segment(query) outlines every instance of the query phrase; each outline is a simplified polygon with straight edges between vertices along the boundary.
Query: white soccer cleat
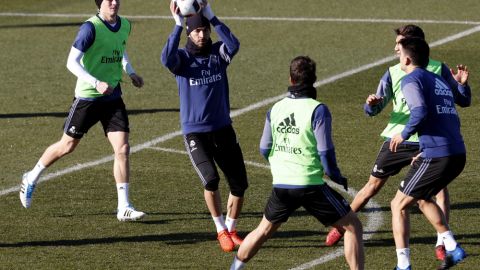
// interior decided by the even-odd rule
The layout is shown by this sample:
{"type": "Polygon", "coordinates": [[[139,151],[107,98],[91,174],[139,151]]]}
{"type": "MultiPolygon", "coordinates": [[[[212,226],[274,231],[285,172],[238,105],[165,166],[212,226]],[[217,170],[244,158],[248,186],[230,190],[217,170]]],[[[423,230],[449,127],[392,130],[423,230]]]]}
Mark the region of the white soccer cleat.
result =
{"type": "Polygon", "coordinates": [[[117,219],[120,221],[135,221],[143,218],[143,217],[147,215],[143,212],[135,210],[133,207],[129,206],[126,207],[122,209],[118,209],[117,215],[117,219]]]}
{"type": "Polygon", "coordinates": [[[24,208],[28,208],[31,206],[32,196],[32,195],[34,191],[35,187],[34,183],[33,185],[28,183],[27,178],[28,173],[25,173],[22,178],[19,195],[22,205],[24,208]]]}

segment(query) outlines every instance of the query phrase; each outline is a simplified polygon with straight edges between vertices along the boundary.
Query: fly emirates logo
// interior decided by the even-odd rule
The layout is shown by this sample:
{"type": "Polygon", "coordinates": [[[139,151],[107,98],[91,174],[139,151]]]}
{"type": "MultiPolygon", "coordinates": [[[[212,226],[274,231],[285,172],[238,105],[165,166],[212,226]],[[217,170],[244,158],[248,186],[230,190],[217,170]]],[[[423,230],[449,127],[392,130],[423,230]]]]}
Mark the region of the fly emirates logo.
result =
{"type": "Polygon", "coordinates": [[[436,110],[437,114],[452,114],[457,115],[457,112],[453,103],[451,99],[453,96],[451,89],[440,80],[436,78],[435,93],[438,96],[444,96],[443,101],[443,105],[436,105],[436,110]]]}
{"type": "Polygon", "coordinates": [[[199,86],[213,83],[221,80],[223,78],[222,77],[221,73],[215,74],[212,75],[210,70],[201,70],[201,77],[199,78],[189,78],[189,82],[190,86],[199,86]]]}

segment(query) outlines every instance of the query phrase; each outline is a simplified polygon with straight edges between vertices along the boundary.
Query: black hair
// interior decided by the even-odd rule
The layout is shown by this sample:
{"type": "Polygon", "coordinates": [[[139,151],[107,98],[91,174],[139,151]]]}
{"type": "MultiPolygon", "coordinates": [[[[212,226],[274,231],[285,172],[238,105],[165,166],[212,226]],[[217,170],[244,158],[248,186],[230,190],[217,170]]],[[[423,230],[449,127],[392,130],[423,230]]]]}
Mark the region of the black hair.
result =
{"type": "Polygon", "coordinates": [[[316,74],[316,63],[312,59],[307,56],[299,56],[294,58],[291,62],[290,67],[290,77],[295,84],[296,85],[306,85],[313,86],[317,79],[316,74]]]}
{"type": "Polygon", "coordinates": [[[104,0],[95,0],[95,1],[97,8],[100,8],[101,4],[103,1],[104,0]]]}
{"type": "Polygon", "coordinates": [[[399,42],[406,54],[412,61],[413,65],[418,66],[425,69],[428,64],[429,60],[429,50],[430,52],[429,46],[425,40],[420,38],[406,37],[399,42]]]}
{"type": "Polygon", "coordinates": [[[405,25],[394,30],[397,36],[400,35],[404,36],[405,37],[413,37],[418,38],[425,39],[425,35],[423,31],[419,26],[411,24],[407,25],[405,25]]]}

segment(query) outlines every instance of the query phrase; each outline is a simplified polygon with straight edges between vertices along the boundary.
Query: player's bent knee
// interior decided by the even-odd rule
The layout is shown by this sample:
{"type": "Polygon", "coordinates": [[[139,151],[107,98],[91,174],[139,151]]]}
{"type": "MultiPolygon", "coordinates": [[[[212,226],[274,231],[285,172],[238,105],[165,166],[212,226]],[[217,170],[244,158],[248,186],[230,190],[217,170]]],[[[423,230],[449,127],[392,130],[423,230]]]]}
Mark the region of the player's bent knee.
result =
{"type": "Polygon", "coordinates": [[[219,187],[219,178],[213,178],[215,179],[208,180],[208,181],[204,186],[205,190],[210,191],[217,191],[219,187]]]}
{"type": "Polygon", "coordinates": [[[247,181],[246,181],[239,184],[235,184],[231,185],[230,190],[231,188],[230,192],[231,194],[237,197],[244,197],[244,196],[246,189],[247,191],[248,185],[247,181]]]}

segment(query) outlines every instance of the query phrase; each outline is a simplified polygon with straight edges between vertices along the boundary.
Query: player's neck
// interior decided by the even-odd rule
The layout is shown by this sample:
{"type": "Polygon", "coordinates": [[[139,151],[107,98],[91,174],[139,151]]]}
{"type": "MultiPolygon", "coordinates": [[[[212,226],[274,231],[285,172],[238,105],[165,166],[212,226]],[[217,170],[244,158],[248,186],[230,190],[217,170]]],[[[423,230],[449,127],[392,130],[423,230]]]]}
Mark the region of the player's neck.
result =
{"type": "Polygon", "coordinates": [[[104,14],[100,12],[99,14],[100,18],[110,24],[115,24],[117,21],[117,16],[115,13],[114,15],[104,14]]]}

